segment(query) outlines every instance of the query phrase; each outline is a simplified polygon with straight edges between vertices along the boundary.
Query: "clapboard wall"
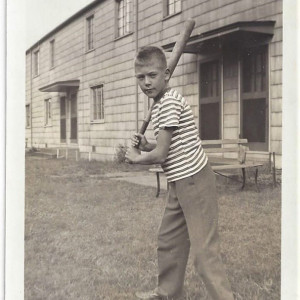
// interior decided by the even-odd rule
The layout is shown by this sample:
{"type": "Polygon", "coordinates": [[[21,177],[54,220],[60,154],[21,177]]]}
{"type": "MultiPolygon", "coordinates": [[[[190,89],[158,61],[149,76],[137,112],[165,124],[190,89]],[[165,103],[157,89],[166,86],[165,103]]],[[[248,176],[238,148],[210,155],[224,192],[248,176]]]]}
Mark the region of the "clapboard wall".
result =
{"type": "MultiPolygon", "coordinates": [[[[133,71],[133,62],[136,46],[143,46],[148,44],[165,45],[175,41],[186,18],[192,18],[197,22],[192,35],[201,33],[240,21],[276,20],[274,34],[269,46],[269,150],[281,156],[282,78],[282,1],[270,0],[259,1],[241,0],[206,1],[196,0],[182,0],[182,12],[171,17],[163,18],[163,0],[138,1],[138,40],[136,45],[135,19],[136,1],[133,0],[132,33],[120,38],[115,37],[116,0],[106,0],[94,2],[36,43],[26,53],[26,104],[31,104],[31,126],[26,129],[27,146],[44,147],[64,147],[60,142],[59,98],[63,95],[57,92],[47,93],[39,91],[40,88],[53,82],[74,79],[79,79],[80,83],[77,95],[78,103],[78,148],[83,152],[94,151],[93,157],[97,159],[112,159],[118,144],[128,144],[128,140],[137,127],[136,114],[140,125],[147,109],[147,99],[139,90],[138,95],[138,110],[136,113],[136,84],[133,71]],[[105,123],[91,123],[91,86],[103,83],[105,104],[105,123]],[[90,14],[94,14],[94,50],[86,52],[86,19],[90,14]],[[44,100],[51,97],[52,109],[52,126],[44,126],[44,100]],[[40,71],[38,76],[34,77],[31,70],[33,54],[38,48],[40,53],[40,71]],[[50,69],[50,42],[55,38],[55,67],[50,69]]],[[[239,62],[236,56],[223,52],[220,56],[223,73],[223,86],[222,99],[223,103],[222,132],[223,138],[237,138],[240,132],[240,115],[239,62]]],[[[195,122],[199,124],[199,67],[202,57],[196,54],[184,54],[180,60],[170,83],[182,93],[191,105],[195,116],[195,122]]],[[[148,130],[148,136],[153,139],[152,130],[148,130]]]]}

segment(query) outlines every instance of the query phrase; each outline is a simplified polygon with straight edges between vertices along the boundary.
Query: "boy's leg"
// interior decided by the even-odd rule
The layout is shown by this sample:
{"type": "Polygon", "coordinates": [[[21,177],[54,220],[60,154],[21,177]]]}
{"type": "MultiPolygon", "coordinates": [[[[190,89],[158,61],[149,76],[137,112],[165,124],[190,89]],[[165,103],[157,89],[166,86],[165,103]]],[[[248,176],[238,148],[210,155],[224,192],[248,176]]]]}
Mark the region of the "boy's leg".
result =
{"type": "Polygon", "coordinates": [[[198,272],[201,276],[206,286],[208,293],[213,300],[233,300],[233,295],[223,265],[221,261],[218,231],[218,210],[217,197],[215,185],[215,176],[209,164],[202,170],[193,176],[187,178],[176,182],[176,192],[185,215],[191,244],[191,248],[195,261],[195,266],[198,272]]]}
{"type": "Polygon", "coordinates": [[[168,299],[176,299],[182,292],[186,266],[189,254],[190,244],[185,218],[177,198],[174,188],[175,184],[170,182],[169,189],[168,200],[162,221],[159,231],[157,252],[158,256],[158,284],[157,293],[162,296],[168,299]]]}

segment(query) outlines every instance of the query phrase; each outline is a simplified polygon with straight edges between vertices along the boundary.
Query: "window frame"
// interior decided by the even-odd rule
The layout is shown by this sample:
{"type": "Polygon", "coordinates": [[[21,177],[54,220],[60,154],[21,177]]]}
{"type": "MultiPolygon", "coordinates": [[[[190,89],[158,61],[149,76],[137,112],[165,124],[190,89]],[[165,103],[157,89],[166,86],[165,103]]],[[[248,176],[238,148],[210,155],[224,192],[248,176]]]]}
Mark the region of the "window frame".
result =
{"type": "Polygon", "coordinates": [[[167,19],[173,16],[180,14],[182,11],[182,7],[183,1],[181,0],[163,0],[163,18],[166,19],[167,19]],[[174,11],[172,12],[170,12],[170,1],[175,2],[173,3],[174,7],[174,11]],[[177,12],[176,9],[176,3],[179,3],[180,8],[177,12]]]}
{"type": "Polygon", "coordinates": [[[118,39],[126,36],[132,34],[133,30],[133,0],[115,0],[115,38],[118,39]],[[129,9],[129,11],[126,10],[123,14],[122,18],[119,17],[120,7],[120,6],[122,2],[124,3],[123,7],[129,9]],[[123,21],[120,27],[120,19],[124,20],[123,21]]]}
{"type": "Polygon", "coordinates": [[[85,21],[86,19],[86,52],[89,52],[95,50],[95,48],[94,41],[95,43],[94,34],[94,13],[90,13],[92,14],[87,15],[85,21]],[[92,19],[92,23],[91,21],[92,19]]]}
{"type": "Polygon", "coordinates": [[[199,61],[199,69],[198,73],[199,83],[199,119],[199,132],[201,139],[203,136],[203,129],[201,125],[202,119],[201,113],[202,107],[200,106],[205,105],[214,104],[218,104],[219,108],[218,113],[218,137],[212,138],[215,139],[221,139],[222,137],[222,61],[221,57],[217,56],[215,56],[205,60],[199,61]],[[202,73],[203,69],[203,65],[208,65],[208,64],[212,65],[216,65],[217,71],[217,84],[216,82],[217,90],[217,95],[203,95],[202,92],[202,85],[203,75],[202,73]]]}
{"type": "Polygon", "coordinates": [[[91,92],[91,123],[104,123],[105,121],[105,108],[104,89],[104,84],[102,83],[101,83],[94,85],[90,86],[91,92]],[[94,100],[99,101],[99,100],[97,97],[98,94],[96,94],[98,89],[102,90],[101,91],[101,95],[100,104],[94,102],[96,101],[94,100]],[[99,107],[100,109],[100,111],[95,111],[95,107],[99,107]],[[96,95],[96,99],[95,97],[96,95]]]}
{"type": "Polygon", "coordinates": [[[50,53],[49,58],[50,58],[49,62],[50,60],[50,69],[53,69],[55,66],[55,39],[51,39],[49,43],[50,47],[49,51],[50,53]]]}
{"type": "MultiPolygon", "coordinates": [[[[241,52],[240,61],[241,61],[240,66],[240,80],[241,84],[240,91],[240,132],[242,138],[247,138],[244,134],[244,106],[244,102],[254,101],[265,100],[265,120],[264,118],[265,129],[264,136],[265,140],[264,142],[256,141],[248,141],[248,145],[250,150],[257,151],[269,151],[269,121],[269,105],[270,101],[269,96],[269,59],[269,48],[267,43],[262,45],[246,48],[241,52]],[[265,73],[265,80],[264,85],[265,89],[260,91],[253,90],[249,91],[244,91],[245,84],[244,69],[244,65],[245,63],[244,58],[245,54],[251,50],[255,55],[263,53],[265,57],[265,67],[264,65],[265,73]]],[[[256,79],[255,75],[258,73],[254,73],[254,77],[256,83],[256,79]]]]}
{"type": "Polygon", "coordinates": [[[26,113],[25,122],[25,128],[30,128],[31,126],[31,106],[30,104],[26,104],[25,107],[25,115],[26,113]]]}
{"type": "Polygon", "coordinates": [[[40,49],[37,49],[33,51],[33,77],[35,77],[39,76],[40,72],[40,49]]]}
{"type": "Polygon", "coordinates": [[[47,127],[52,126],[52,107],[51,102],[52,104],[51,98],[48,98],[44,100],[44,126],[47,127]]]}

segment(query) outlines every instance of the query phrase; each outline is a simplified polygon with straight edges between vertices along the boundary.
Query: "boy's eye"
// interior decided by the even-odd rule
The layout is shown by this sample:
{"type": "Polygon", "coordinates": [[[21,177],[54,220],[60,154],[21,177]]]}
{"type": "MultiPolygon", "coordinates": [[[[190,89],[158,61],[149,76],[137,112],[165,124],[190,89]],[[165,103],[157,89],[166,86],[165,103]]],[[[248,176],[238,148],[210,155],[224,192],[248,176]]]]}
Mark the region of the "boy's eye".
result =
{"type": "Polygon", "coordinates": [[[143,80],[144,78],[144,76],[140,75],[141,76],[137,76],[135,77],[139,80],[143,80]]]}
{"type": "Polygon", "coordinates": [[[156,74],[155,73],[151,73],[150,76],[151,78],[155,78],[156,76],[156,74]]]}

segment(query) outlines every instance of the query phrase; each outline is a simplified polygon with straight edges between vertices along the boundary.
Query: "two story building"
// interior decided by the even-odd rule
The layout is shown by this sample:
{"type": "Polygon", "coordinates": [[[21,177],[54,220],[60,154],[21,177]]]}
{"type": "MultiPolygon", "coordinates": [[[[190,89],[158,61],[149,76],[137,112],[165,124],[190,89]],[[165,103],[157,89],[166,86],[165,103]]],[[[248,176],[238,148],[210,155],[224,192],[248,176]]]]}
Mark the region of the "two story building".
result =
{"type": "MultiPolygon", "coordinates": [[[[257,159],[266,159],[269,152],[276,152],[277,167],[281,167],[282,129],[282,1],[274,0],[152,0],[97,0],[85,7],[39,40],[26,51],[26,147],[49,148],[77,148],[83,156],[90,152],[92,158],[101,160],[112,159],[119,144],[125,145],[129,143],[130,136],[139,128],[151,102],[139,89],[134,76],[133,61],[137,49],[142,46],[151,44],[163,47],[169,56],[186,19],[191,18],[195,20],[196,24],[188,43],[169,84],[181,92],[190,104],[202,139],[235,139],[241,137],[248,139],[251,155],[257,159]]],[[[149,139],[154,138],[151,128],[147,132],[149,139]]]]}

